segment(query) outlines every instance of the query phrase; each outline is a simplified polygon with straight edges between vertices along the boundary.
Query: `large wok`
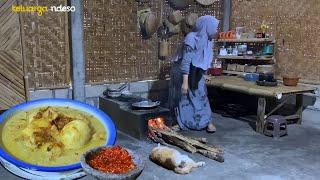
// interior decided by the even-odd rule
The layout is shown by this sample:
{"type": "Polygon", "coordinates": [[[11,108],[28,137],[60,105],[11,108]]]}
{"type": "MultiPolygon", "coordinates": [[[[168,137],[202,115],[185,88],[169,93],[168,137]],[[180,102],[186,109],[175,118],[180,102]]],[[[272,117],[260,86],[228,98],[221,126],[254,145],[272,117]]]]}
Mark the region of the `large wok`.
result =
{"type": "Polygon", "coordinates": [[[160,106],[161,102],[160,104],[160,101],[152,102],[154,101],[144,100],[142,101],[140,101],[132,104],[132,108],[135,109],[145,110],[154,109],[160,106]]]}

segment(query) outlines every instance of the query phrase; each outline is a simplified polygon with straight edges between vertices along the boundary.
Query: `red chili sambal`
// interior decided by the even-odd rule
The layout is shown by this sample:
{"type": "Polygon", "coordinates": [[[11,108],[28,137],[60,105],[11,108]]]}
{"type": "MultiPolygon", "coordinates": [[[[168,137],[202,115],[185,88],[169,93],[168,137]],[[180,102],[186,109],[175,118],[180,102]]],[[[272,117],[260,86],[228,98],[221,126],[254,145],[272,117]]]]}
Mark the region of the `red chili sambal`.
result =
{"type": "Polygon", "coordinates": [[[115,147],[105,148],[103,149],[99,152],[91,157],[87,162],[92,168],[108,173],[119,174],[123,174],[128,172],[136,168],[136,165],[135,165],[131,156],[128,151],[119,146],[113,146],[115,147]]]}

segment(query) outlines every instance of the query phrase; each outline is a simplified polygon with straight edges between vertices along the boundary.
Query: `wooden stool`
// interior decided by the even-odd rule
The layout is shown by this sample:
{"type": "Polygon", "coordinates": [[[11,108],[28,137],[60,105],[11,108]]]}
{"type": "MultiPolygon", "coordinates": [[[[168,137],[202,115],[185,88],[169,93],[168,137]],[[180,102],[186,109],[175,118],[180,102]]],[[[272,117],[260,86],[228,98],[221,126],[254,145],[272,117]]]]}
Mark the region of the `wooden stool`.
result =
{"type": "Polygon", "coordinates": [[[264,128],[264,134],[267,136],[273,136],[273,138],[277,139],[282,136],[287,135],[287,123],[284,117],[282,116],[276,115],[274,115],[267,118],[264,128]]]}

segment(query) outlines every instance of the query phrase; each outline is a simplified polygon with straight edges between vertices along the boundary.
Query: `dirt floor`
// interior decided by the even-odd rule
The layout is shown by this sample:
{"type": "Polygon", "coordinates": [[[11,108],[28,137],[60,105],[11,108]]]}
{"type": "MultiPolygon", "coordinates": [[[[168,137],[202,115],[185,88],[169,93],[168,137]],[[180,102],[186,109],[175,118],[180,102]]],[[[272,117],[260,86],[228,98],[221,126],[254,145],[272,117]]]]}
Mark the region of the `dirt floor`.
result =
{"type": "MultiPolygon", "coordinates": [[[[203,131],[194,132],[190,131],[184,133],[189,136],[200,137],[207,137],[210,143],[223,147],[225,151],[225,162],[221,163],[211,160],[197,154],[189,154],[195,161],[206,161],[206,166],[196,169],[191,173],[187,175],[178,175],[173,172],[160,167],[148,160],[148,156],[151,149],[157,145],[149,141],[139,141],[120,134],[116,143],[134,150],[141,154],[146,163],[146,167],[138,179],[145,180],[176,179],[192,180],[197,179],[238,179],[251,180],[295,179],[317,179],[320,175],[320,112],[304,110],[303,125],[289,125],[289,132],[288,136],[283,137],[278,140],[255,133],[251,127],[247,122],[229,118],[225,118],[219,115],[215,114],[216,124],[218,131],[214,134],[208,134],[203,131]]],[[[9,173],[2,167],[0,167],[0,179],[20,179],[9,173]]],[[[93,178],[86,176],[82,180],[89,180],[93,178]]]]}

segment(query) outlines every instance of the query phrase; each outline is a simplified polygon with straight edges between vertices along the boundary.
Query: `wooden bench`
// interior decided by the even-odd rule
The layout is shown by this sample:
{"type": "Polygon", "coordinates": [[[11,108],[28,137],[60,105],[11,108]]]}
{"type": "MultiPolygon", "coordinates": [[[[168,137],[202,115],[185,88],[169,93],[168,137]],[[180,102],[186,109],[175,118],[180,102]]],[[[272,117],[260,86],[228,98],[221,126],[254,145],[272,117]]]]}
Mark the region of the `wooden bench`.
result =
{"type": "Polygon", "coordinates": [[[279,109],[284,106],[288,99],[288,98],[282,98],[286,95],[291,95],[295,96],[296,100],[296,113],[285,117],[288,121],[289,120],[297,119],[297,123],[301,124],[302,117],[303,103],[303,93],[315,93],[316,88],[307,86],[294,86],[296,87],[289,86],[285,86],[281,83],[277,86],[273,87],[257,86],[254,82],[246,81],[243,78],[235,76],[206,76],[206,82],[207,86],[209,86],[223,89],[256,96],[258,97],[257,115],[256,128],[256,132],[263,133],[264,124],[265,120],[279,109]],[[266,115],[266,107],[267,103],[266,98],[275,98],[279,100],[283,99],[283,101],[270,111],[266,115]]]}

